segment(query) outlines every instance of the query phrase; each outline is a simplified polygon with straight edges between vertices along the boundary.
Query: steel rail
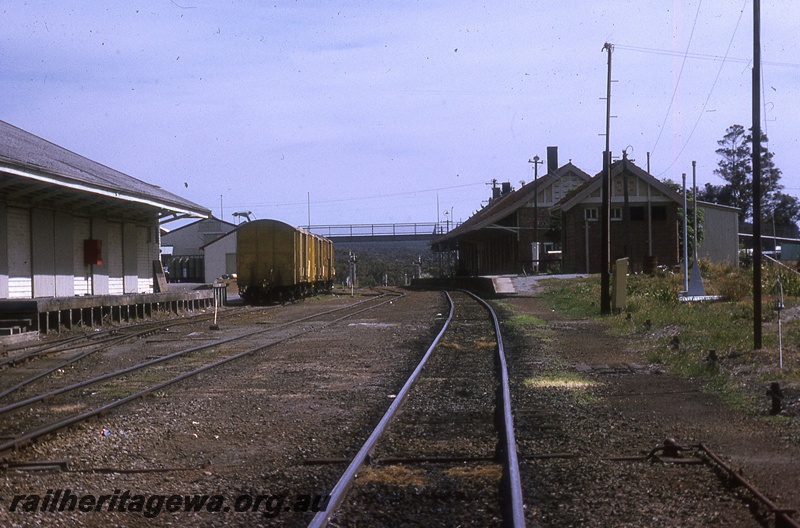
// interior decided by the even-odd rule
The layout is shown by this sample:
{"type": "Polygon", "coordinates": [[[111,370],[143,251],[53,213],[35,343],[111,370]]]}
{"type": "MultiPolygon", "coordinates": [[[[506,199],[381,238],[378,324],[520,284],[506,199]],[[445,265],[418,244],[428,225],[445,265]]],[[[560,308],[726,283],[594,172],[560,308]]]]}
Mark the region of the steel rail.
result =
{"type": "MultiPolygon", "coordinates": [[[[60,350],[56,350],[52,351],[51,349],[77,341],[84,340],[89,340],[95,335],[91,334],[83,334],[85,335],[76,336],[43,345],[41,345],[34,351],[16,356],[10,356],[0,360],[0,368],[7,365],[14,366],[18,363],[44,355],[48,353],[53,354],[86,346],[88,346],[88,343],[84,345],[68,347],[60,350]]],[[[34,347],[27,346],[14,349],[10,349],[7,351],[22,350],[34,347]]]]}
{"type": "Polygon", "coordinates": [[[112,345],[110,343],[109,345],[96,348],[96,349],[85,352],[53,367],[45,370],[33,376],[28,378],[5,390],[0,393],[0,399],[20,389],[21,388],[33,383],[39,379],[43,378],[71,364],[79,361],[89,356],[106,349],[112,345]]]}
{"type": "Polygon", "coordinates": [[[730,477],[750,491],[769,511],[775,515],[775,524],[776,528],[800,528],[800,523],[790,516],[797,511],[793,509],[780,508],[758,490],[748,481],[744,477],[722,461],[706,444],[701,442],[700,448],[709,458],[726,472],[730,477]]]}
{"type": "MultiPolygon", "coordinates": [[[[70,347],[52,352],[53,355],[94,345],[99,345],[94,349],[80,354],[57,365],[32,376],[5,390],[0,393],[0,399],[56,371],[79,361],[96,353],[104,351],[113,346],[125,341],[145,336],[161,330],[158,327],[139,331],[130,334],[116,335],[110,335],[96,342],[93,341],[80,346],[70,347]]],[[[37,358],[45,354],[42,352],[32,355],[28,355],[23,359],[30,359],[37,358]]],[[[162,325],[165,327],[174,325],[162,325]]],[[[187,324],[183,322],[179,324],[187,324]]]]}
{"type": "Polygon", "coordinates": [[[490,313],[494,324],[497,342],[497,349],[502,381],[502,398],[504,430],[504,444],[508,474],[506,480],[510,501],[511,525],[515,527],[525,527],[524,505],[514,429],[514,425],[511,404],[510,385],[507,365],[500,326],[496,313],[490,305],[483,299],[471,292],[465,291],[483,305],[490,313]]]}
{"type": "Polygon", "coordinates": [[[330,518],[340,506],[353,482],[359,469],[363,466],[372,450],[405,400],[409,392],[419,377],[425,365],[442,338],[453,318],[454,312],[454,304],[449,294],[444,292],[450,305],[449,314],[442,328],[407,381],[398,393],[380,421],[366,441],[360,449],[331,492],[326,510],[317,513],[310,523],[308,528],[321,528],[327,526],[330,518]]]}
{"type": "MultiPolygon", "coordinates": [[[[0,415],[38,402],[54,396],[91,385],[169,360],[188,354],[219,346],[265,333],[311,319],[348,309],[361,304],[376,300],[374,298],[364,300],[339,308],[304,317],[299,319],[254,332],[215,341],[211,343],[200,345],[182,350],[130,366],[126,368],[108,373],[63,387],[0,407],[0,415]]],[[[379,298],[388,294],[382,294],[379,298]]]]}
{"type": "MultiPolygon", "coordinates": [[[[101,334],[87,334],[66,341],[86,338],[91,342],[46,353],[47,347],[29,354],[14,359],[18,361],[10,361],[12,365],[24,360],[31,360],[46,355],[53,355],[94,345],[102,345],[92,350],[78,355],[54,367],[50,368],[22,381],[16,385],[0,392],[0,399],[60,369],[110,347],[125,341],[147,336],[165,329],[172,327],[201,322],[212,318],[214,315],[204,314],[198,314],[185,319],[165,321],[140,323],[126,326],[122,330],[134,330],[144,325],[153,327],[131,333],[116,334],[120,329],[111,329],[102,331],[103,334],[110,334],[95,342],[93,338],[101,334]]],[[[226,316],[233,310],[226,310],[226,316]]],[[[231,315],[242,315],[238,312],[231,315]]],[[[0,409],[0,414],[4,413],[0,409]]]]}
{"type": "MultiPolygon", "coordinates": [[[[109,341],[114,342],[123,339],[134,338],[161,330],[162,328],[186,325],[201,322],[212,318],[213,314],[204,313],[191,315],[187,317],[171,319],[164,321],[147,321],[130,324],[120,327],[108,328],[93,332],[58,340],[36,347],[28,345],[9,349],[7,351],[21,350],[35,348],[31,352],[0,359],[0,368],[7,365],[12,366],[44,356],[57,354],[97,344],[101,344],[109,341]],[[61,345],[67,345],[84,340],[88,342],[84,344],[79,344],[58,349],[61,345]],[[142,331],[142,327],[153,327],[142,331]],[[131,330],[135,331],[132,333],[123,333],[131,330]]],[[[227,309],[220,313],[227,314],[235,310],[227,309]]]]}
{"type": "MultiPolygon", "coordinates": [[[[183,380],[197,375],[235,360],[251,355],[300,336],[326,327],[364,312],[372,310],[405,296],[405,293],[399,293],[396,297],[342,316],[327,322],[318,327],[308,328],[300,332],[253,348],[182,374],[154,385],[130,395],[89,411],[49,424],[0,444],[0,453],[23,446],[32,441],[93,417],[101,415],[130,402],[183,380]]],[[[355,306],[373,299],[352,304],[345,307],[302,318],[282,326],[295,323],[355,306]]],[[[382,293],[379,298],[387,295],[382,293]]],[[[261,331],[251,335],[265,332],[261,331]]]]}

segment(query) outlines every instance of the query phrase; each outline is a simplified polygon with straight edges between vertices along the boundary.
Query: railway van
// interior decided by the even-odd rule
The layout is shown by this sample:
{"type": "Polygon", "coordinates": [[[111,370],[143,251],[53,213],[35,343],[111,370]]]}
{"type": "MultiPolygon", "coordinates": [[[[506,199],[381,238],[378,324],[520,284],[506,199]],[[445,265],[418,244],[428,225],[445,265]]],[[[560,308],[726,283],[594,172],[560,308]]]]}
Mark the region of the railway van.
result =
{"type": "Polygon", "coordinates": [[[247,302],[255,303],[291,301],[331,289],[335,278],[333,244],[330,240],[307,231],[276,220],[265,219],[250,221],[239,225],[237,229],[237,280],[240,296],[247,302]]]}

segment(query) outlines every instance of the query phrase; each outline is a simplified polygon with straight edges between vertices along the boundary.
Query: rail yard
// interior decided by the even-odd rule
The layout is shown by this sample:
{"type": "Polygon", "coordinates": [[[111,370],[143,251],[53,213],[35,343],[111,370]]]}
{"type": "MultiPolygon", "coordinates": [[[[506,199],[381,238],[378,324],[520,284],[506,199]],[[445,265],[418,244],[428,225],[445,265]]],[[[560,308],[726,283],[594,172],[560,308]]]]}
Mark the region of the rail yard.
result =
{"type": "MultiPolygon", "coordinates": [[[[451,307],[445,293],[386,289],[346,295],[324,295],[281,306],[234,306],[170,318],[157,318],[86,335],[50,336],[33,347],[5,350],[0,363],[0,522],[4,526],[182,525],[187,526],[472,526],[796,526],[786,511],[800,506],[800,448],[780,429],[730,409],[692,380],[674,378],[645,363],[635,343],[606,334],[599,322],[568,319],[544,306],[534,290],[493,305],[503,334],[497,337],[488,311],[462,292],[451,292],[453,319],[445,329],[451,307]],[[517,469],[508,465],[503,413],[507,401],[513,425],[517,469]],[[531,335],[510,324],[512,313],[538,318],[547,335],[531,335]],[[398,411],[359,466],[358,455],[392,406],[398,411]],[[498,341],[504,342],[510,401],[504,398],[498,341]],[[521,519],[515,518],[515,486],[522,500],[521,519]],[[752,490],[725,472],[733,468],[752,490]],[[339,487],[351,467],[355,478],[339,487]],[[417,373],[416,383],[404,390],[409,378],[417,373]]],[[[783,427],[797,430],[796,418],[787,417],[783,427]]]]}

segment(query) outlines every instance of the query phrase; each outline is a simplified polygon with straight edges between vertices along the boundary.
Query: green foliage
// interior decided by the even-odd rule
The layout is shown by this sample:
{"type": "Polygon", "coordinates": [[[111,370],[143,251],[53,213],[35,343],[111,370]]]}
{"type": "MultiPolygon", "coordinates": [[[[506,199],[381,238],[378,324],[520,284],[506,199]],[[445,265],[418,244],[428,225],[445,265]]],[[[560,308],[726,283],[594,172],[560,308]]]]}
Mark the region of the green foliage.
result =
{"type": "MultiPolygon", "coordinates": [[[[714,172],[727,183],[717,186],[707,183],[699,195],[701,200],[736,207],[739,211],[739,221],[743,222],[752,218],[754,200],[752,188],[752,148],[753,140],[752,133],[746,131],[742,125],[734,124],[726,130],[724,137],[717,142],[721,147],[715,151],[721,158],[714,172]]],[[[784,186],[780,182],[782,172],[774,163],[774,155],[767,147],[768,139],[763,133],[760,138],[761,194],[760,200],[762,221],[780,226],[788,227],[797,232],[796,222],[800,219],[800,202],[794,197],[783,193],[784,186]]]]}
{"type": "Polygon", "coordinates": [[[432,252],[427,242],[396,242],[375,242],[337,243],[334,248],[335,254],[336,282],[343,283],[349,274],[349,255],[351,251],[357,257],[357,268],[356,272],[358,285],[362,287],[372,287],[384,284],[384,278],[388,278],[389,285],[404,285],[415,276],[416,263],[420,261],[423,276],[432,276],[438,274],[438,256],[432,252]]]}
{"type": "Polygon", "coordinates": [[[599,303],[600,289],[599,278],[578,278],[570,280],[555,280],[549,283],[549,287],[543,294],[551,308],[574,317],[587,317],[596,314],[599,310],[599,303]]]}
{"type": "Polygon", "coordinates": [[[512,328],[546,326],[546,322],[541,319],[529,314],[515,314],[505,321],[506,325],[512,328]]]}
{"type": "Polygon", "coordinates": [[[535,338],[541,341],[548,341],[550,338],[550,332],[548,331],[547,324],[544,320],[529,314],[513,313],[513,309],[507,308],[511,315],[503,319],[503,327],[521,333],[527,336],[535,338]]]}
{"type": "MultiPolygon", "coordinates": [[[[750,412],[764,408],[763,388],[767,382],[778,381],[791,385],[800,383],[800,366],[796,359],[796,347],[790,344],[792,352],[784,351],[784,370],[777,370],[777,338],[776,325],[768,323],[776,314],[765,304],[763,311],[765,325],[762,351],[752,351],[753,308],[751,295],[752,269],[702,263],[701,267],[707,292],[711,294],[729,294],[728,300],[722,302],[678,303],[678,292],[682,287],[682,276],[665,272],[649,275],[633,275],[628,277],[628,300],[626,313],[603,317],[611,333],[634,338],[629,342],[636,343],[643,360],[675,375],[701,379],[707,389],[716,393],[732,407],[750,412]],[[711,361],[708,354],[711,349],[715,350],[717,361],[711,361]]],[[[587,279],[553,281],[544,296],[551,309],[569,311],[570,316],[599,317],[599,276],[587,279]]],[[[790,278],[785,269],[780,273],[785,290],[793,292],[785,300],[787,306],[796,306],[800,301],[800,277],[795,275],[790,278]]],[[[783,344],[800,342],[800,320],[788,320],[784,322],[783,344]]],[[[776,276],[774,265],[770,263],[764,270],[765,301],[776,276]]]]}
{"type": "Polygon", "coordinates": [[[719,275],[718,279],[715,284],[718,294],[722,296],[728,301],[733,303],[738,302],[751,294],[752,286],[752,281],[747,281],[745,277],[735,271],[732,271],[727,273],[719,275]]]}

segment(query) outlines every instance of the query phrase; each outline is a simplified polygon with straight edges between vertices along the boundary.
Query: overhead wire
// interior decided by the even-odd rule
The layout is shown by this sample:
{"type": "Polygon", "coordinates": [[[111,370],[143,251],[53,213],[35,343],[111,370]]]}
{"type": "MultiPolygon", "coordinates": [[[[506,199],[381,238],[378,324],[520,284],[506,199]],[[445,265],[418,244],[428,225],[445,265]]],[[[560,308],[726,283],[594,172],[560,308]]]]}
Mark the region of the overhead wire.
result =
{"type": "MultiPolygon", "coordinates": [[[[484,186],[486,182],[482,182],[435,188],[423,189],[386,194],[335,199],[325,200],[315,200],[314,203],[318,205],[323,204],[337,203],[366,200],[370,200],[378,198],[385,198],[412,195],[423,193],[433,192],[477,186],[484,186]]],[[[248,207],[275,207],[307,205],[307,201],[301,202],[292,202],[264,204],[249,204],[248,207]]],[[[234,205],[230,207],[239,207],[234,205]]]]}
{"type": "Polygon", "coordinates": [[[682,75],[688,56],[689,51],[698,19],[702,1],[699,1],[698,4],[688,42],[679,73],[674,87],[672,96],[663,121],[654,145],[651,150],[651,154],[655,151],[665,127],[667,119],[668,119],[675,99],[682,75]]]}
{"type": "Polygon", "coordinates": [[[713,93],[723,68],[727,60],[727,57],[733,44],[739,26],[745,10],[746,5],[748,0],[744,0],[738,19],[728,44],[726,51],[711,87],[708,92],[706,99],[692,128],[686,140],[677,155],[673,160],[658,176],[663,176],[678,160],[687,146],[693,135],[703,115],[713,93]]]}
{"type": "MultiPolygon", "coordinates": [[[[764,140],[767,151],[769,149],[769,140],[767,120],[767,107],[764,76],[763,61],[762,61],[760,70],[761,76],[761,101],[763,105],[762,118],[763,123],[762,125],[763,135],[760,137],[764,140]]],[[[771,212],[771,216],[772,224],[774,249],[777,251],[776,222],[775,215],[776,209],[773,205],[771,212]]],[[[770,186],[767,188],[772,188],[772,184],[777,185],[777,177],[774,183],[772,180],[773,171],[770,171],[768,177],[770,181],[770,186]]],[[[759,147],[759,157],[761,152],[759,147]]]]}
{"type": "MultiPolygon", "coordinates": [[[[616,49],[659,55],[681,57],[686,56],[691,59],[714,61],[722,61],[732,63],[750,64],[752,59],[726,57],[716,55],[699,53],[693,52],[689,53],[671,50],[663,50],[663,49],[615,44],[616,49]]],[[[796,68],[800,68],[800,63],[766,61],[762,61],[762,65],[796,68]]]]}

